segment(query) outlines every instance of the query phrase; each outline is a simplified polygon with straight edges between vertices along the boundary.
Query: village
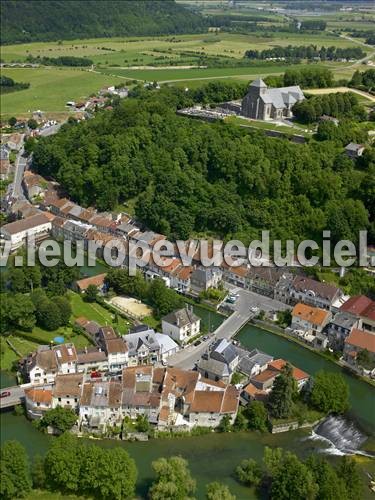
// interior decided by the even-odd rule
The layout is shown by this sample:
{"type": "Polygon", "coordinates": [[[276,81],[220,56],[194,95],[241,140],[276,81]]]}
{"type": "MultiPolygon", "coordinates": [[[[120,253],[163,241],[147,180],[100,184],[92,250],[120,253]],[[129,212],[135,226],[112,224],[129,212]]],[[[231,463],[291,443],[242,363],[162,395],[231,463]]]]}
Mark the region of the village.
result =
{"type": "MultiPolygon", "coordinates": [[[[241,325],[250,320],[265,327],[270,326],[311,349],[336,353],[340,364],[364,377],[373,378],[375,350],[375,302],[364,296],[347,296],[339,287],[309,278],[298,268],[257,267],[201,266],[199,253],[193,256],[191,266],[185,266],[177,254],[169,265],[161,267],[152,259],[139,268],[146,280],[162,279],[166,285],[191,301],[220,288],[223,292],[214,308],[230,317],[216,332],[201,333],[200,320],[188,305],[161,318],[161,334],[142,322],[142,317],[131,306],[132,298],[118,297],[112,303],[119,313],[137,320],[125,335],[120,335],[113,327],[99,324],[84,317],[77,318],[75,324],[88,338],[90,346],[79,350],[73,344],[43,345],[20,361],[19,369],[23,382],[25,407],[30,418],[39,419],[49,410],[61,406],[74,410],[79,416],[75,432],[101,434],[121,425],[125,418],[135,421],[141,417],[157,430],[189,431],[195,427],[217,428],[224,418],[234,423],[240,406],[254,400],[267,401],[275,380],[287,363],[256,349],[251,351],[244,349],[233,338],[241,325]],[[280,314],[288,315],[287,323],[282,329],[277,325],[280,314]]],[[[83,242],[84,248],[92,241],[97,242],[97,256],[102,258],[104,245],[116,237],[126,244],[141,244],[151,249],[166,236],[148,230],[127,214],[102,213],[92,208],[83,208],[62,195],[59,185],[25,169],[20,188],[24,194],[12,203],[10,211],[18,219],[1,227],[2,240],[10,242],[12,252],[18,251],[32,234],[39,244],[49,237],[62,241],[83,242]]],[[[106,272],[76,281],[75,289],[84,296],[90,286],[95,287],[101,296],[107,296],[106,272]]],[[[299,390],[309,384],[310,376],[302,367],[293,367],[293,376],[299,390]]],[[[143,440],[142,434],[125,434],[143,440]]],[[[4,407],[6,397],[1,402],[4,407]]]]}

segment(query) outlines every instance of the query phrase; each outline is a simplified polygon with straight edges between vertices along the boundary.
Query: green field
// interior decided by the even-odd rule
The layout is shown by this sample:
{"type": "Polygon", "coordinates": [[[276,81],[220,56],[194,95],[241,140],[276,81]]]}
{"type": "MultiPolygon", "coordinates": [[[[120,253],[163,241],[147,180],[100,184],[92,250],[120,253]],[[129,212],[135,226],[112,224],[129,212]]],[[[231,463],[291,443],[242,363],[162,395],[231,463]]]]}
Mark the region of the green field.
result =
{"type": "Polygon", "coordinates": [[[48,68],[38,68],[34,69],[20,68],[4,68],[0,74],[11,78],[18,82],[22,81],[30,83],[30,88],[1,96],[1,114],[7,116],[13,115],[20,117],[24,115],[28,116],[31,112],[39,109],[52,114],[60,115],[65,115],[69,112],[65,106],[67,101],[74,100],[79,100],[90,95],[92,93],[96,93],[102,86],[119,83],[124,80],[117,77],[112,77],[83,70],[66,68],[62,69],[54,67],[48,68]]]}
{"type": "MultiPolygon", "coordinates": [[[[24,356],[35,350],[41,344],[49,344],[57,336],[63,336],[66,342],[71,342],[79,349],[89,345],[90,343],[86,336],[74,332],[71,326],[65,327],[61,327],[53,331],[47,331],[42,328],[35,326],[29,334],[32,340],[27,339],[28,333],[23,331],[18,337],[17,332],[9,338],[14,347],[24,356]]],[[[88,303],[84,301],[82,296],[72,291],[68,291],[68,295],[72,308],[72,313],[71,324],[73,324],[76,318],[83,316],[90,320],[95,321],[101,326],[109,325],[114,327],[122,334],[127,333],[131,323],[119,315],[117,315],[117,323],[114,314],[96,303],[88,303]]],[[[14,364],[19,358],[7,343],[5,337],[0,337],[0,365],[3,370],[11,370],[14,364]]],[[[148,318],[148,323],[152,326],[156,326],[157,322],[152,318],[148,318]]]]}
{"type": "Polygon", "coordinates": [[[181,69],[176,68],[170,69],[142,69],[134,70],[113,68],[100,70],[104,74],[108,74],[121,76],[128,79],[135,79],[143,81],[152,81],[156,80],[160,83],[174,82],[180,80],[201,80],[217,78],[239,78],[248,79],[254,76],[262,75],[279,74],[293,66],[271,64],[267,66],[265,65],[259,66],[255,65],[247,67],[213,68],[181,69]]]}
{"type": "Polygon", "coordinates": [[[339,37],[333,33],[327,32],[312,34],[287,33],[281,32],[240,34],[239,33],[207,33],[196,35],[181,35],[157,37],[93,39],[57,42],[42,42],[3,46],[1,52],[2,59],[6,62],[16,61],[24,62],[28,55],[44,57],[74,56],[81,57],[87,57],[93,60],[96,65],[105,66],[120,65],[118,66],[159,64],[165,62],[160,58],[164,56],[175,61],[186,59],[186,51],[193,52],[197,55],[201,54],[237,58],[242,58],[246,50],[251,49],[261,50],[277,46],[298,45],[308,45],[308,44],[343,47],[356,46],[355,42],[339,37]]]}
{"type": "Polygon", "coordinates": [[[115,314],[109,311],[97,303],[89,303],[84,301],[82,295],[69,291],[68,294],[72,308],[73,316],[76,318],[82,316],[88,319],[96,322],[100,325],[103,326],[107,325],[112,326],[122,334],[127,332],[132,323],[121,316],[117,314],[117,323],[116,321],[115,314]]]}
{"type": "MultiPolygon", "coordinates": [[[[34,111],[39,109],[47,113],[49,117],[60,118],[68,116],[69,112],[65,102],[80,100],[99,90],[102,86],[115,84],[129,80],[154,81],[186,84],[191,87],[201,80],[230,79],[250,80],[256,77],[283,73],[288,66],[281,63],[254,63],[244,67],[235,66],[246,50],[271,48],[277,45],[303,45],[310,44],[341,47],[356,46],[356,43],[327,32],[312,34],[284,33],[280,32],[239,34],[235,33],[210,33],[203,34],[132,38],[95,39],[59,42],[43,42],[2,46],[1,57],[6,62],[17,61],[21,63],[25,61],[28,55],[54,57],[70,55],[91,58],[97,67],[92,71],[85,69],[60,67],[18,68],[2,68],[1,74],[11,78],[18,82],[30,82],[30,88],[1,96],[1,117],[8,118],[14,115],[20,118],[28,117],[34,111]],[[189,66],[197,66],[201,55],[230,59],[234,67],[208,68],[189,68],[189,66]],[[170,67],[174,62],[187,68],[170,67]],[[151,65],[161,69],[142,68],[151,65]]],[[[349,77],[355,69],[351,64],[333,63],[328,65],[337,73],[337,78],[349,77]]]]}

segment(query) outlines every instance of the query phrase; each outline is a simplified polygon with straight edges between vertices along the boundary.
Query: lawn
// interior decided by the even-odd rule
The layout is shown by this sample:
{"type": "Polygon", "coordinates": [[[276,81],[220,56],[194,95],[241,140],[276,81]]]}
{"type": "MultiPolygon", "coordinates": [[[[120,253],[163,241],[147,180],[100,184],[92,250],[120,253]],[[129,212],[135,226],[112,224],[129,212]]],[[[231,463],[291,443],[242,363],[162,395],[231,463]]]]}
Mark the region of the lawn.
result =
{"type": "Polygon", "coordinates": [[[89,71],[77,69],[49,67],[51,68],[6,68],[2,70],[2,75],[9,77],[18,82],[30,82],[30,88],[1,96],[1,116],[29,116],[32,111],[39,109],[48,113],[67,115],[69,111],[65,106],[67,101],[83,99],[93,93],[96,93],[101,87],[111,84],[116,84],[123,80],[116,76],[112,76],[95,73],[89,71]]]}
{"type": "Polygon", "coordinates": [[[121,316],[117,314],[117,324],[115,315],[97,303],[89,303],[84,301],[82,296],[72,291],[68,291],[68,296],[70,300],[74,317],[76,318],[82,316],[97,323],[102,326],[107,325],[113,326],[123,334],[127,332],[132,323],[121,316]]]}
{"type": "Polygon", "coordinates": [[[258,120],[247,120],[247,119],[235,116],[231,116],[225,120],[234,124],[246,126],[260,129],[265,130],[273,130],[288,135],[292,135],[296,134],[298,135],[302,135],[306,137],[311,137],[312,133],[308,131],[308,126],[302,127],[299,125],[290,126],[286,126],[279,125],[269,122],[258,120]]]}
{"type": "Polygon", "coordinates": [[[164,69],[142,69],[138,70],[111,68],[112,69],[99,69],[104,74],[109,74],[118,75],[130,79],[135,79],[149,81],[168,82],[172,82],[180,80],[203,80],[207,79],[241,77],[247,79],[258,76],[264,77],[271,74],[276,75],[284,72],[287,68],[298,67],[271,63],[268,65],[250,65],[246,67],[212,68],[178,69],[179,68],[164,69]]]}
{"type": "MultiPolygon", "coordinates": [[[[10,371],[12,368],[15,362],[17,362],[19,358],[16,354],[10,347],[6,341],[5,337],[0,337],[0,349],[1,347],[0,362],[1,370],[10,371]]],[[[24,356],[36,349],[38,344],[18,337],[13,336],[9,336],[8,338],[14,347],[24,356]]]]}

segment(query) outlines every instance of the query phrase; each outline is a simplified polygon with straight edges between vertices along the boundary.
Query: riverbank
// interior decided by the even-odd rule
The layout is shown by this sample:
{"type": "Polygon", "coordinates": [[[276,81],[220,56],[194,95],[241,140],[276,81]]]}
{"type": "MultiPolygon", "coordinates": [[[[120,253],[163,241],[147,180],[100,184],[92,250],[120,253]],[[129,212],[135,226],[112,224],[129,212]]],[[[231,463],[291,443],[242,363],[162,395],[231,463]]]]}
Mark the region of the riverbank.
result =
{"type": "Polygon", "coordinates": [[[320,350],[318,350],[297,338],[287,334],[280,328],[275,325],[269,324],[267,322],[253,319],[248,322],[249,325],[253,325],[285,339],[309,350],[347,371],[354,377],[363,382],[365,382],[375,388],[375,381],[367,377],[364,377],[358,374],[355,370],[350,368],[348,365],[320,350]]]}

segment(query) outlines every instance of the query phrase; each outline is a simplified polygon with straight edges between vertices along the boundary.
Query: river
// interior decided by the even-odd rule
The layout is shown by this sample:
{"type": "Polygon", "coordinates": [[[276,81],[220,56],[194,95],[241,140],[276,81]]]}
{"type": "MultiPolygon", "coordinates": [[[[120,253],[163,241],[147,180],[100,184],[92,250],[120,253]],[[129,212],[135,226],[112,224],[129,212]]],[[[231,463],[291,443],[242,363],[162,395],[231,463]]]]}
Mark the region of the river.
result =
{"type": "MultiPolygon", "coordinates": [[[[260,461],[265,446],[279,446],[294,452],[303,458],[311,453],[320,451],[328,446],[324,441],[309,439],[310,430],[300,430],[292,432],[274,435],[253,433],[212,434],[196,437],[154,440],[143,443],[137,442],[133,443],[104,440],[96,442],[105,447],[124,446],[135,460],[138,468],[137,494],[144,499],[152,477],[151,462],[161,456],[181,455],[188,460],[193,475],[197,482],[197,499],[204,499],[205,484],[217,480],[227,484],[238,500],[256,498],[253,491],[237,483],[233,477],[233,470],[242,459],[251,457],[260,461]]],[[[277,357],[282,357],[306,371],[313,374],[322,369],[333,371],[340,371],[339,367],[318,355],[282,338],[250,325],[243,328],[237,337],[243,345],[252,348],[256,347],[277,357]]],[[[25,446],[30,456],[45,452],[52,438],[39,432],[23,417],[15,417],[11,411],[1,412],[1,441],[8,439],[17,439],[25,446]]],[[[375,388],[343,372],[351,390],[352,417],[368,430],[373,429],[374,401],[375,388]]],[[[197,307],[196,311],[202,318],[202,323],[218,325],[224,318],[218,315],[197,307]]],[[[375,475],[375,462],[364,458],[361,467],[364,475],[367,471],[375,475]]],[[[2,373],[1,383],[4,388],[13,383],[10,375],[2,373]]],[[[370,490],[366,490],[366,498],[371,498],[370,490]]],[[[370,440],[364,444],[365,449],[371,444],[370,440]]],[[[338,458],[329,456],[334,462],[338,458]]]]}

